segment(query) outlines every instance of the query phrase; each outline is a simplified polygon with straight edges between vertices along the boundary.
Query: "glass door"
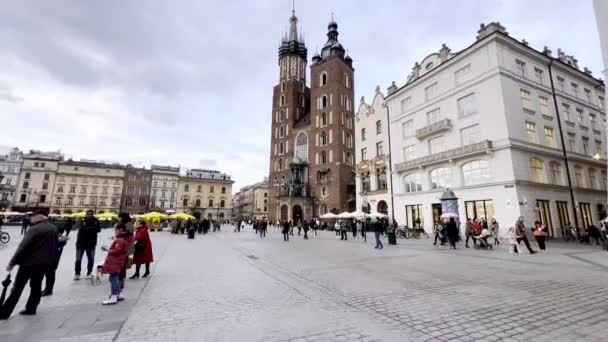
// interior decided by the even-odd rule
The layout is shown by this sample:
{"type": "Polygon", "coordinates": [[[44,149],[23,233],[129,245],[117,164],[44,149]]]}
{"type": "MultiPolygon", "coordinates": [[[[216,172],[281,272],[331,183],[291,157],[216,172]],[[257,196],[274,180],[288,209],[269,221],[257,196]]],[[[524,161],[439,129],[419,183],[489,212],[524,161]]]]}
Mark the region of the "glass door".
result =
{"type": "Polygon", "coordinates": [[[579,203],[580,210],[582,223],[583,224],[583,228],[586,228],[592,224],[592,220],[591,213],[590,204],[588,203],[579,203]]]}
{"type": "Polygon", "coordinates": [[[548,231],[548,236],[553,237],[555,236],[554,229],[552,223],[550,209],[549,200],[536,200],[536,206],[538,210],[537,220],[541,222],[541,224],[547,227],[548,231]]]}
{"type": "Polygon", "coordinates": [[[556,201],[557,206],[558,214],[560,229],[562,236],[562,237],[566,236],[566,230],[569,229],[570,223],[568,211],[568,202],[564,201],[556,201]]]}
{"type": "Polygon", "coordinates": [[[406,205],[406,225],[411,228],[422,228],[424,225],[423,218],[424,220],[423,213],[423,206],[420,204],[416,205],[406,205]]]}

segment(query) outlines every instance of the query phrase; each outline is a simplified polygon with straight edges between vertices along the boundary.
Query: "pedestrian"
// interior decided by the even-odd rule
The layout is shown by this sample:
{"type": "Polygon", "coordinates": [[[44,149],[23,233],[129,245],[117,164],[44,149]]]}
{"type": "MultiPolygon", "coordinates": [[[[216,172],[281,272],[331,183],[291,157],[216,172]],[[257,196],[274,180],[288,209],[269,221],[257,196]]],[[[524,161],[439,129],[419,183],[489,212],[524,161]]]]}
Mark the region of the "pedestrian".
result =
{"type": "Polygon", "coordinates": [[[69,234],[71,231],[73,227],[73,222],[72,218],[68,217],[64,223],[64,230],[66,234],[66,236],[69,236],[69,234]]]}
{"type": "Polygon", "coordinates": [[[383,249],[383,244],[381,240],[381,236],[383,232],[383,226],[379,219],[376,219],[374,223],[374,231],[376,242],[375,250],[376,249],[383,249]]]}
{"type": "Polygon", "coordinates": [[[340,231],[340,224],[338,220],[336,220],[336,222],[334,226],[334,227],[336,234],[336,238],[339,239],[340,239],[341,234],[340,231]]]}
{"type": "Polygon", "coordinates": [[[186,232],[188,232],[192,229],[193,223],[191,219],[188,219],[186,222],[186,232]]]}
{"type": "Polygon", "coordinates": [[[471,237],[472,239],[475,246],[476,244],[476,240],[473,238],[472,238],[475,234],[475,231],[473,227],[473,220],[469,219],[468,219],[465,225],[465,248],[469,248],[468,242],[471,237]]]}
{"type": "Polygon", "coordinates": [[[118,223],[115,228],[115,234],[113,242],[109,248],[104,264],[102,268],[102,272],[109,275],[109,279],[111,292],[109,298],[106,300],[102,301],[102,305],[112,305],[120,301],[124,300],[124,298],[121,294],[120,281],[120,273],[124,263],[128,257],[129,241],[130,232],[128,232],[126,225],[121,223],[118,223]]]}
{"type": "Polygon", "coordinates": [[[94,264],[95,250],[97,242],[97,235],[101,230],[99,222],[94,216],[92,210],[88,210],[85,217],[81,223],[81,227],[78,231],[76,245],[75,275],[74,280],[80,280],[81,274],[81,267],[83,255],[86,253],[87,259],[87,277],[88,279],[92,278],[92,272],[94,264]]]}
{"type": "Polygon", "coordinates": [[[289,241],[289,237],[290,225],[288,221],[286,220],[284,220],[283,224],[282,235],[283,233],[284,242],[288,242],[289,241]]]}
{"type": "Polygon", "coordinates": [[[521,241],[523,241],[527,248],[530,254],[535,254],[536,252],[531,248],[526,232],[526,228],[525,228],[523,216],[520,216],[516,222],[515,227],[515,231],[517,243],[519,245],[521,241]]]}
{"type": "Polygon", "coordinates": [[[363,231],[363,225],[361,221],[362,220],[357,220],[355,225],[358,233],[357,239],[363,239],[363,234],[362,229],[363,231]]]}
{"type": "Polygon", "coordinates": [[[253,225],[253,229],[256,235],[258,234],[258,221],[256,220],[254,220],[253,225]]]}
{"type": "Polygon", "coordinates": [[[351,219],[349,222],[349,226],[352,234],[352,238],[354,239],[357,238],[357,229],[356,224],[354,219],[351,219]]]}
{"type": "Polygon", "coordinates": [[[455,217],[450,217],[449,221],[446,226],[446,231],[450,244],[451,249],[456,249],[456,242],[458,242],[459,238],[460,238],[458,226],[454,218],[455,217]]]}
{"type": "Polygon", "coordinates": [[[119,281],[120,289],[124,289],[125,281],[127,274],[127,270],[129,262],[129,258],[132,258],[134,251],[134,242],[133,235],[134,229],[132,220],[129,214],[125,212],[123,212],[118,215],[119,220],[117,224],[125,224],[127,235],[126,233],[124,237],[127,241],[129,243],[128,248],[128,253],[120,273],[119,277],[119,281]]]}
{"type": "Polygon", "coordinates": [[[545,243],[548,230],[546,226],[543,226],[541,222],[537,220],[534,224],[534,227],[532,228],[533,234],[537,242],[540,252],[544,252],[546,247],[545,243]]]}
{"type": "Polygon", "coordinates": [[[133,263],[136,267],[135,273],[128,279],[135,279],[139,278],[141,265],[144,264],[145,266],[145,272],[142,277],[145,278],[149,276],[150,272],[150,265],[153,261],[153,252],[152,245],[149,233],[148,227],[145,220],[141,220],[139,225],[136,229],[134,238],[135,242],[135,251],[133,257],[133,263]]]}
{"type": "Polygon", "coordinates": [[[11,315],[28,281],[30,285],[30,293],[24,310],[19,313],[22,315],[35,315],[41,296],[41,287],[43,278],[48,269],[52,267],[56,259],[58,240],[58,231],[56,227],[49,223],[45,212],[37,210],[31,218],[32,227],[26,231],[24,236],[9,262],[5,270],[10,273],[15,265],[19,266],[12,289],[9,296],[0,308],[0,319],[8,319],[11,315]]]}
{"type": "Polygon", "coordinates": [[[58,229],[58,236],[57,251],[53,262],[50,267],[48,267],[44,275],[45,281],[45,287],[41,293],[41,297],[49,296],[53,294],[56,272],[63,250],[69,238],[67,235],[62,234],[66,231],[63,229],[58,229]]]}
{"type": "Polygon", "coordinates": [[[341,236],[340,240],[346,241],[347,239],[347,234],[348,222],[342,221],[341,220],[340,227],[340,236],[341,236]]]}
{"type": "Polygon", "coordinates": [[[266,236],[266,235],[268,224],[266,220],[267,219],[262,219],[259,225],[260,234],[260,238],[265,238],[266,236]]]}
{"type": "Polygon", "coordinates": [[[293,221],[290,220],[289,223],[289,235],[293,236],[294,234],[293,230],[294,226],[293,221]]]}
{"type": "Polygon", "coordinates": [[[495,218],[492,218],[492,221],[490,226],[490,230],[494,239],[494,245],[499,245],[500,243],[498,239],[499,229],[499,224],[495,218]]]}
{"type": "Polygon", "coordinates": [[[513,254],[519,254],[518,248],[517,245],[517,236],[514,227],[510,227],[508,231],[508,239],[510,247],[510,253],[513,254]]]}
{"type": "Polygon", "coordinates": [[[303,224],[304,235],[303,239],[308,239],[308,233],[310,226],[307,220],[305,220],[303,224]]]}
{"type": "Polygon", "coordinates": [[[602,241],[602,236],[601,231],[594,225],[592,224],[588,226],[588,235],[590,240],[593,239],[595,240],[596,245],[600,246],[601,245],[600,241],[602,241]]]}
{"type": "Polygon", "coordinates": [[[302,235],[301,234],[302,228],[302,220],[300,219],[298,219],[296,225],[297,223],[298,236],[302,235]]]}
{"type": "Polygon", "coordinates": [[[443,231],[443,227],[438,221],[435,225],[434,223],[433,231],[434,229],[434,241],[433,245],[436,245],[438,240],[440,241],[440,245],[442,246],[446,243],[444,243],[443,231]]]}
{"type": "Polygon", "coordinates": [[[30,217],[30,216],[31,215],[27,214],[23,216],[22,221],[21,235],[24,236],[27,231],[27,230],[31,224],[30,217]]]}
{"type": "Polygon", "coordinates": [[[313,237],[316,238],[317,236],[318,225],[316,221],[316,219],[312,219],[311,222],[310,227],[312,228],[313,232],[313,237]]]}

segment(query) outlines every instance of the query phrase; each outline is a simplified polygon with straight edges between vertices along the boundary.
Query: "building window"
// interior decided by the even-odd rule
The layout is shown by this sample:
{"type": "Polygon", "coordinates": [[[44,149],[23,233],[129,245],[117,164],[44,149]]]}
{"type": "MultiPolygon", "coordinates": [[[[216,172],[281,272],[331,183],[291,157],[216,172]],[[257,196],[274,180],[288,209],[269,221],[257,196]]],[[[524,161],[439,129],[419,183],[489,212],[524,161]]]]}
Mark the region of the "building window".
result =
{"type": "Polygon", "coordinates": [[[376,180],[377,190],[385,190],[387,189],[387,185],[386,170],[384,169],[378,169],[376,172],[376,180]]]}
{"type": "Polygon", "coordinates": [[[584,187],[583,170],[581,166],[576,165],[574,168],[575,172],[575,186],[582,188],[584,187]]]}
{"type": "Polygon", "coordinates": [[[50,175],[48,174],[44,174],[44,179],[45,181],[49,181],[50,179],[50,175]]]}
{"type": "Polygon", "coordinates": [[[81,186],[81,190],[80,193],[85,194],[86,194],[86,192],[87,186],[83,186],[85,185],[81,186]]]}
{"type": "Polygon", "coordinates": [[[376,132],[377,134],[381,134],[382,132],[382,128],[381,121],[379,120],[377,121],[376,122],[376,132]]]}
{"type": "Polygon", "coordinates": [[[48,185],[50,184],[46,183],[43,183],[42,188],[44,190],[48,190],[48,185]]]}
{"type": "Polygon", "coordinates": [[[606,171],[601,171],[600,184],[600,189],[603,190],[607,190],[608,184],[607,185],[608,180],[608,176],[606,171]]]}
{"type": "Polygon", "coordinates": [[[530,91],[524,89],[520,89],[520,95],[522,100],[522,104],[525,109],[527,109],[532,110],[533,108],[531,101],[531,98],[530,91]]]}
{"type": "Polygon", "coordinates": [[[22,194],[21,193],[19,202],[22,203],[26,202],[27,195],[26,194],[22,194]]]}
{"type": "Polygon", "coordinates": [[[76,186],[71,185],[70,188],[69,193],[75,193],[76,191],[76,186]]]}
{"type": "Polygon", "coordinates": [[[588,155],[590,155],[589,142],[589,138],[585,137],[582,138],[583,154],[588,155]]]}
{"type": "Polygon", "coordinates": [[[213,193],[214,193],[214,186],[212,186],[214,185],[210,186],[210,191],[208,192],[213,193]]]}
{"type": "Polygon", "coordinates": [[[365,141],[366,139],[366,130],[367,129],[363,128],[361,130],[361,141],[365,141]]]}
{"type": "Polygon", "coordinates": [[[319,85],[323,86],[327,85],[327,75],[325,72],[321,74],[321,84],[319,85]]]}
{"type": "Polygon", "coordinates": [[[62,197],[56,197],[55,205],[61,205],[62,201],[62,197]]]}
{"type": "Polygon", "coordinates": [[[567,104],[563,103],[562,105],[563,107],[562,111],[564,116],[564,119],[567,121],[572,121],[571,119],[570,110],[570,106],[567,104]]]}
{"type": "Polygon", "coordinates": [[[576,109],[577,115],[577,122],[578,120],[579,124],[582,124],[583,123],[583,109],[578,108],[576,109]]]}
{"type": "Polygon", "coordinates": [[[352,138],[351,134],[347,132],[345,135],[345,141],[346,145],[348,148],[352,148],[353,147],[352,138]]]}
{"type": "Polygon", "coordinates": [[[279,153],[281,156],[284,152],[284,147],[283,142],[280,142],[279,145],[279,153]]]}
{"type": "Polygon", "coordinates": [[[570,151],[572,152],[576,152],[576,137],[574,133],[568,133],[568,146],[570,151]]]}
{"type": "Polygon", "coordinates": [[[565,79],[563,77],[557,76],[558,87],[561,91],[565,91],[565,79]]]}
{"type": "Polygon", "coordinates": [[[420,204],[416,205],[405,205],[406,213],[406,226],[414,228],[419,228],[424,227],[423,205],[420,204]]]}
{"type": "Polygon", "coordinates": [[[326,108],[328,105],[328,100],[326,95],[323,95],[321,98],[321,108],[326,108]]]}
{"type": "Polygon", "coordinates": [[[484,219],[487,223],[494,215],[494,209],[492,200],[479,200],[475,201],[465,201],[465,211],[467,220],[471,220],[476,218],[478,219],[484,219]]]}
{"type": "Polygon", "coordinates": [[[491,174],[489,164],[486,160],[476,160],[463,165],[462,170],[463,175],[464,185],[473,185],[485,183],[491,180],[491,174]]]}
{"type": "Polygon", "coordinates": [[[224,194],[226,194],[226,187],[222,187],[221,189],[221,193],[224,194]]]}
{"type": "Polygon", "coordinates": [[[284,106],[285,104],[285,99],[284,95],[281,95],[280,98],[280,106],[284,106]]]}
{"type": "Polygon", "coordinates": [[[366,161],[367,159],[367,148],[362,148],[361,151],[361,159],[362,161],[366,161]]]}
{"type": "Polygon", "coordinates": [[[184,192],[189,192],[189,184],[185,184],[184,187],[184,192]]]}
{"type": "Polygon", "coordinates": [[[527,138],[528,142],[533,143],[537,143],[536,134],[536,127],[535,123],[531,122],[526,122],[526,130],[527,138]]]}
{"type": "Polygon", "coordinates": [[[587,101],[587,102],[592,103],[592,97],[591,90],[585,88],[584,91],[587,101]]]}
{"type": "Polygon", "coordinates": [[[24,176],[24,179],[28,180],[32,177],[31,176],[30,172],[26,172],[24,176]]]}
{"type": "Polygon", "coordinates": [[[588,187],[594,189],[596,189],[596,173],[595,169],[591,168],[589,169],[588,170],[588,179],[589,183],[588,187]]]}
{"type": "Polygon", "coordinates": [[[555,147],[554,133],[553,128],[547,127],[545,127],[544,130],[545,138],[545,142],[547,146],[551,147],[555,147]]]}
{"type": "Polygon", "coordinates": [[[279,117],[279,121],[282,122],[285,120],[285,112],[282,108],[279,113],[280,113],[279,117]]]}
{"type": "Polygon", "coordinates": [[[381,141],[377,143],[376,144],[376,156],[379,157],[383,155],[384,155],[383,148],[383,142],[381,141]]]}
{"type": "Polygon", "coordinates": [[[225,200],[221,199],[223,200],[220,200],[220,208],[224,208],[225,206],[225,200]]]}
{"type": "Polygon", "coordinates": [[[597,122],[595,115],[594,115],[590,113],[589,116],[590,125],[592,129],[596,130],[598,129],[597,122]]]}
{"type": "Polygon", "coordinates": [[[602,142],[600,140],[596,140],[595,143],[595,151],[597,156],[595,157],[601,157],[602,155],[602,142]]]}
{"type": "Polygon", "coordinates": [[[361,176],[361,184],[362,192],[365,193],[371,191],[370,173],[368,171],[361,176]]]}
{"type": "Polygon", "coordinates": [[[573,82],[572,81],[571,86],[572,92],[574,96],[578,98],[579,96],[579,91],[578,84],[577,84],[573,82]]]}
{"type": "Polygon", "coordinates": [[[537,158],[531,158],[529,161],[532,179],[534,182],[538,182],[540,183],[544,182],[544,172],[543,161],[537,158]]]}
{"type": "Polygon", "coordinates": [[[544,84],[544,71],[538,68],[535,68],[535,77],[537,82],[541,84],[544,84]]]}
{"type": "Polygon", "coordinates": [[[438,108],[426,113],[427,123],[429,125],[430,125],[437,122],[441,120],[441,115],[440,108],[438,108]]]}
{"type": "Polygon", "coordinates": [[[328,142],[328,139],[327,134],[324,130],[321,134],[320,140],[321,146],[326,146],[328,142]]]}
{"type": "Polygon", "coordinates": [[[400,101],[401,113],[405,113],[410,108],[411,102],[411,97],[408,97],[400,101]]]}
{"type": "Polygon", "coordinates": [[[279,138],[283,138],[285,135],[285,128],[284,126],[280,126],[279,129],[279,138]]]}
{"type": "Polygon", "coordinates": [[[469,64],[455,72],[455,81],[456,85],[459,85],[465,82],[468,78],[471,73],[471,68],[470,64],[469,64]]]}
{"type": "Polygon", "coordinates": [[[22,188],[24,189],[28,189],[29,187],[29,182],[23,182],[23,184],[22,188]]]}
{"type": "Polygon", "coordinates": [[[308,139],[305,133],[301,132],[302,133],[299,133],[296,139],[295,150],[295,157],[297,158],[301,161],[307,162],[308,160],[308,139]]]}
{"type": "Polygon", "coordinates": [[[425,98],[427,102],[431,100],[437,96],[437,83],[433,83],[433,84],[425,88],[425,98]]]}
{"type": "Polygon", "coordinates": [[[405,161],[412,160],[416,159],[415,145],[411,145],[403,148],[403,160],[405,161]]]}
{"type": "Polygon", "coordinates": [[[428,142],[429,150],[429,154],[433,154],[441,152],[445,150],[444,143],[444,137],[442,136],[440,137],[434,138],[429,140],[428,142]]]}
{"type": "Polygon", "coordinates": [[[463,128],[460,131],[461,146],[464,146],[474,144],[480,141],[480,133],[481,135],[479,123],[471,126],[463,128]]]}
{"type": "Polygon", "coordinates": [[[39,202],[41,203],[45,203],[46,201],[46,195],[43,194],[39,196],[39,202]]]}
{"type": "Polygon", "coordinates": [[[208,207],[213,207],[214,204],[213,199],[209,199],[208,202],[208,207]]]}
{"type": "Polygon", "coordinates": [[[321,116],[321,127],[324,127],[328,125],[328,117],[326,113],[322,113],[321,116]]]}
{"type": "Polygon", "coordinates": [[[431,186],[432,190],[440,189],[444,189],[452,186],[452,171],[448,168],[438,168],[430,172],[431,186]]]}
{"type": "Polygon", "coordinates": [[[602,109],[604,109],[605,105],[605,101],[604,97],[600,96],[598,96],[598,106],[602,109]]]}
{"type": "Polygon", "coordinates": [[[549,111],[548,98],[543,96],[539,96],[539,100],[540,110],[541,114],[545,115],[549,115],[549,111]]]}
{"type": "Polygon", "coordinates": [[[525,62],[518,59],[516,59],[516,67],[518,75],[525,77],[526,75],[526,64],[525,62]]]}
{"type": "Polygon", "coordinates": [[[405,138],[413,136],[414,134],[413,120],[409,120],[407,121],[402,123],[402,138],[405,139],[405,138]]]}
{"type": "Polygon", "coordinates": [[[474,114],[477,113],[475,97],[474,93],[468,95],[457,100],[459,115],[460,118],[466,117],[474,114]]]}
{"type": "Polygon", "coordinates": [[[549,166],[550,168],[550,180],[551,184],[558,185],[562,185],[561,166],[559,163],[555,162],[550,162],[549,166]]]}
{"type": "Polygon", "coordinates": [[[421,180],[422,176],[418,173],[414,173],[412,174],[406,175],[403,179],[404,192],[408,193],[415,192],[419,192],[423,191],[423,189],[421,180]]]}

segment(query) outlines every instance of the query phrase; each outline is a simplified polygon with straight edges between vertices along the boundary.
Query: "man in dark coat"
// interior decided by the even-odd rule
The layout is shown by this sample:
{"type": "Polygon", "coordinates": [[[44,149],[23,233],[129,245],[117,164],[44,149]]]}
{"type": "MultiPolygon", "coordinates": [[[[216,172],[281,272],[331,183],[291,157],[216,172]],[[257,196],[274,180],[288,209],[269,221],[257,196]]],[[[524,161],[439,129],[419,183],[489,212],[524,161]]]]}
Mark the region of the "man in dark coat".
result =
{"type": "Polygon", "coordinates": [[[63,235],[63,233],[66,230],[62,228],[58,228],[58,236],[57,253],[54,261],[52,265],[46,271],[44,276],[45,280],[45,287],[40,296],[48,296],[52,295],[54,287],[55,281],[56,270],[60,261],[62,254],[64,248],[69,238],[67,235],[63,235]]]}
{"type": "Polygon", "coordinates": [[[381,234],[382,234],[384,230],[384,226],[380,220],[376,218],[376,220],[373,224],[374,228],[374,232],[376,240],[376,244],[375,248],[378,249],[383,249],[383,244],[381,240],[381,234]]]}
{"type": "Polygon", "coordinates": [[[44,212],[38,211],[32,216],[31,221],[34,226],[29,228],[6,268],[6,272],[11,272],[15,265],[19,265],[12,290],[9,296],[6,300],[0,311],[0,319],[8,319],[17,304],[22,293],[27,283],[30,282],[30,294],[26,304],[26,308],[19,314],[26,315],[35,315],[38,305],[40,301],[42,281],[45,273],[56,259],[58,239],[58,232],[56,227],[47,222],[47,218],[44,212]]]}
{"type": "Polygon", "coordinates": [[[81,272],[81,265],[83,256],[86,252],[87,258],[87,278],[91,278],[94,264],[95,250],[97,242],[97,234],[101,231],[99,221],[94,216],[92,210],[88,210],[85,217],[82,222],[77,234],[76,249],[75,274],[74,280],[80,280],[81,272]]]}
{"type": "Polygon", "coordinates": [[[457,224],[454,218],[450,216],[450,219],[446,226],[446,230],[449,241],[452,249],[456,249],[456,242],[458,242],[459,238],[459,232],[457,224]]]}
{"type": "Polygon", "coordinates": [[[26,215],[22,218],[22,222],[21,235],[23,235],[28,231],[26,230],[30,227],[31,223],[30,215],[26,215]]]}

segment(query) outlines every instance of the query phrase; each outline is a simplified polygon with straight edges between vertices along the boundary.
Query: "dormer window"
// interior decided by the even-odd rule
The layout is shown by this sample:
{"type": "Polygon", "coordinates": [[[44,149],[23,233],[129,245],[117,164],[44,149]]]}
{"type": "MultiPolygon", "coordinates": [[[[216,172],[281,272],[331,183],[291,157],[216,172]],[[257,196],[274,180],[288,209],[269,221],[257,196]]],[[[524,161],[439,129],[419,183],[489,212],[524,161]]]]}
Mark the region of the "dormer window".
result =
{"type": "Polygon", "coordinates": [[[432,69],[434,64],[432,63],[434,62],[430,62],[426,64],[425,69],[428,70],[432,69]]]}

